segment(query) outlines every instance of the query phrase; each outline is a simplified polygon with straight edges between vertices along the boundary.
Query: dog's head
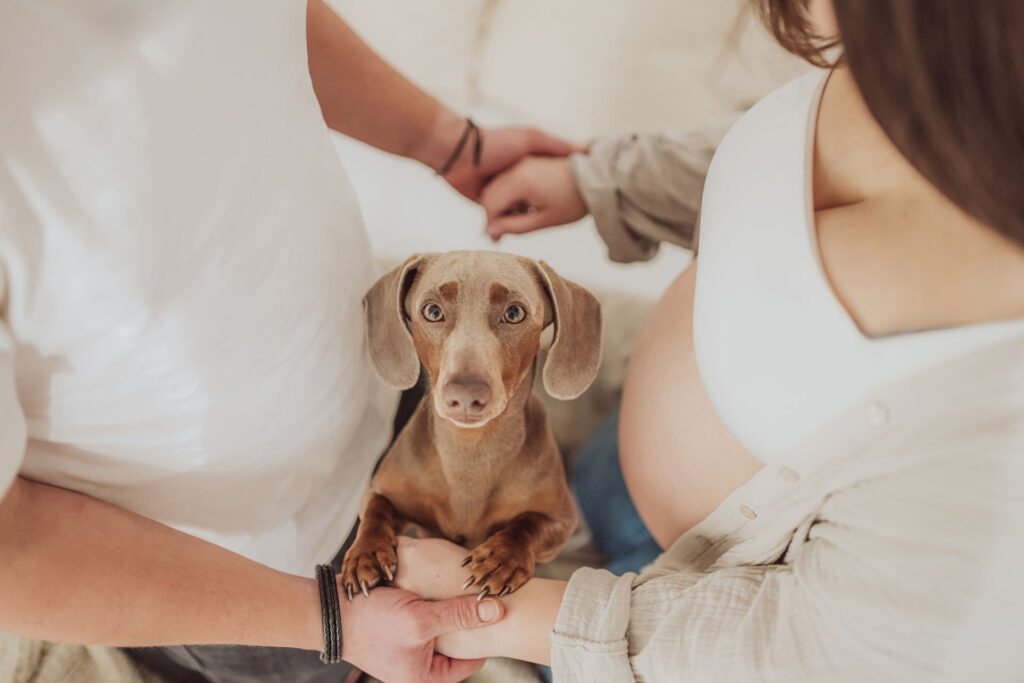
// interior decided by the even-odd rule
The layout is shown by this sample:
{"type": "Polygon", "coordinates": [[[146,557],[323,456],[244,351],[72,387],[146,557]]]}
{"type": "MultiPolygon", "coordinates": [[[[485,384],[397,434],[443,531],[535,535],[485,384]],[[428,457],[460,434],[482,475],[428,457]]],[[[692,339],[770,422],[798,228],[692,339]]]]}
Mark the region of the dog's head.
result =
{"type": "Polygon", "coordinates": [[[371,362],[384,382],[403,390],[417,383],[421,360],[431,378],[435,411],[460,427],[480,427],[505,410],[510,397],[531,370],[545,326],[554,324],[554,335],[542,375],[546,391],[555,398],[570,399],[580,395],[595,378],[601,358],[601,310],[597,299],[587,290],[558,276],[546,263],[507,254],[485,251],[416,255],[381,278],[364,297],[366,337],[371,362]]]}

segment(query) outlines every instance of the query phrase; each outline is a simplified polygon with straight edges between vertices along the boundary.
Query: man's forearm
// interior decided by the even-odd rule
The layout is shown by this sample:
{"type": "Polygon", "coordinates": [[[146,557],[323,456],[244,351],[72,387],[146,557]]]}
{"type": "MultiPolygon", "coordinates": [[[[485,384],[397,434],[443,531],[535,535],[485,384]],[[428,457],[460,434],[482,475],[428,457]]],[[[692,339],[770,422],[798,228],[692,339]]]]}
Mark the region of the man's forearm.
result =
{"type": "Polygon", "coordinates": [[[223,643],[320,649],[321,633],[318,590],[315,581],[278,572],[219,547],[124,510],[83,495],[18,478],[0,504],[0,629],[47,640],[122,646],[223,643]]]}
{"type": "Polygon", "coordinates": [[[464,125],[464,119],[410,82],[382,59],[322,0],[307,0],[307,45],[310,74],[325,120],[332,129],[389,152],[413,158],[435,169],[440,168],[456,145],[464,125]]]}

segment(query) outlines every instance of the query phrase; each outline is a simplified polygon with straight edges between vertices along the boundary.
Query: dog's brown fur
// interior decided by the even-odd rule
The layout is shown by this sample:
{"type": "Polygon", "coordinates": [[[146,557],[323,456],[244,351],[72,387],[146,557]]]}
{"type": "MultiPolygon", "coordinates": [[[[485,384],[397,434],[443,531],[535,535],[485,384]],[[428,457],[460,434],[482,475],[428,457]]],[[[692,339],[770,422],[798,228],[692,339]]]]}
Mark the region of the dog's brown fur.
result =
{"type": "Polygon", "coordinates": [[[551,560],[566,542],[578,522],[560,456],[541,404],[532,394],[535,359],[544,327],[555,324],[554,338],[543,373],[545,388],[558,399],[577,397],[593,380],[600,361],[601,320],[599,303],[588,291],[559,277],[545,263],[494,252],[453,252],[412,257],[380,280],[364,298],[368,350],[374,366],[386,382],[401,389],[415,385],[422,360],[432,387],[383,460],[363,502],[359,532],[342,565],[342,583],[349,597],[392,579],[397,568],[396,537],[409,527],[474,548],[465,561],[471,584],[481,595],[513,592],[532,576],[535,562],[551,560]],[[467,382],[489,388],[484,408],[473,404],[474,414],[449,393],[467,382]],[[507,323],[502,317],[511,305],[521,305],[527,314],[520,323],[507,323]],[[431,323],[423,313],[430,303],[442,307],[445,320],[431,323]]]}

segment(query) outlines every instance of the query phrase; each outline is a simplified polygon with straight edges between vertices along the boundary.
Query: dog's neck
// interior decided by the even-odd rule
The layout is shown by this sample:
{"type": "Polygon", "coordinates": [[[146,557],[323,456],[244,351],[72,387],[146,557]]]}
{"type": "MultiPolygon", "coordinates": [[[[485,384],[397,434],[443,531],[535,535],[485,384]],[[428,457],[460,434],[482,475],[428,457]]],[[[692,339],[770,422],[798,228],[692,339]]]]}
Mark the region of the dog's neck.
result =
{"type": "MultiPolygon", "coordinates": [[[[534,371],[532,367],[523,380],[511,394],[505,410],[480,428],[460,427],[440,416],[434,408],[432,395],[425,398],[430,402],[431,428],[446,479],[453,483],[470,484],[480,473],[500,471],[508,461],[518,455],[524,445],[527,433],[527,405],[532,393],[534,371]]],[[[486,476],[480,475],[481,479],[493,479],[493,475],[486,476]]]]}

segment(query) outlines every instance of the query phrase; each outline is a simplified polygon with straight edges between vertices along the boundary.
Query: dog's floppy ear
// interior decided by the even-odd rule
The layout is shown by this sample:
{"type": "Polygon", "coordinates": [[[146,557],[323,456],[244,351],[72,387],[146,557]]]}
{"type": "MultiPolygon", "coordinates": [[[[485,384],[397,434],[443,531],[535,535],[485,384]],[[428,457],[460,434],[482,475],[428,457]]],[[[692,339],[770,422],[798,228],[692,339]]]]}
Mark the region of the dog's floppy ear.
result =
{"type": "Polygon", "coordinates": [[[554,332],[553,342],[547,356],[542,376],[544,386],[549,395],[557,399],[566,400],[575,398],[584,392],[594,380],[600,365],[602,350],[602,317],[600,304],[594,295],[584,288],[559,276],[549,265],[542,261],[537,261],[537,269],[539,280],[551,303],[554,332]]]}
{"type": "Polygon", "coordinates": [[[392,270],[380,278],[363,298],[363,303],[366,345],[371,363],[382,380],[390,386],[401,389],[408,389],[416,384],[420,371],[420,362],[414,346],[412,336],[406,324],[405,299],[424,257],[418,254],[406,260],[403,265],[392,270]]]}

